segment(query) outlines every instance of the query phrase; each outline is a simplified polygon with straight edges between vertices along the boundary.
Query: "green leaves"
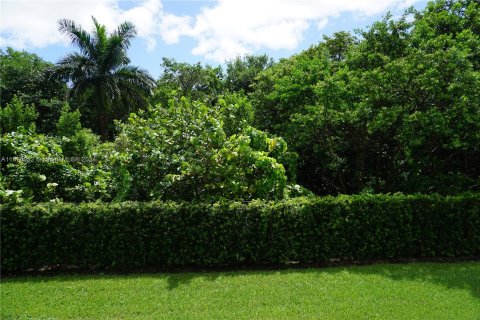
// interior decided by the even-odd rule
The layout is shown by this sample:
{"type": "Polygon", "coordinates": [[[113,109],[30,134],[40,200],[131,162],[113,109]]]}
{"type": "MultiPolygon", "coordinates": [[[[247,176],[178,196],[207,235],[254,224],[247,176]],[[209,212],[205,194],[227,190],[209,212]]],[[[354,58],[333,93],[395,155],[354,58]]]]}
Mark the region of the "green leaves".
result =
{"type": "MultiPolygon", "coordinates": [[[[114,172],[126,170],[130,178],[127,185],[118,180],[123,199],[142,200],[160,199],[165,200],[175,200],[212,201],[222,199],[237,199],[248,200],[256,198],[267,199],[280,199],[284,197],[287,178],[284,167],[278,161],[290,164],[292,156],[287,152],[286,144],[283,139],[270,137],[266,134],[248,126],[249,119],[248,104],[243,98],[232,95],[220,100],[217,106],[210,107],[200,102],[191,102],[186,98],[170,100],[168,108],[158,106],[138,115],[132,114],[127,124],[120,125],[121,132],[115,143],[117,154],[109,160],[114,172]],[[229,132],[237,133],[227,137],[223,120],[232,116],[233,120],[227,120],[229,132]],[[129,160],[123,163],[116,160],[122,154],[129,160]]],[[[124,175],[114,174],[120,178],[124,175]]]]}
{"type": "Polygon", "coordinates": [[[48,203],[32,205],[1,205],[2,244],[1,267],[3,272],[23,271],[29,268],[37,269],[45,266],[76,267],[83,269],[103,269],[114,268],[118,270],[161,268],[215,267],[238,265],[281,264],[293,261],[308,263],[327,263],[333,260],[349,262],[394,259],[408,259],[442,257],[474,257],[480,255],[480,194],[465,194],[457,196],[419,195],[366,195],[313,198],[301,198],[272,202],[263,201],[239,202],[224,201],[213,204],[199,204],[179,202],[70,203],[48,203]]]}
{"type": "Polygon", "coordinates": [[[252,92],[254,84],[259,73],[273,65],[273,60],[266,55],[261,55],[257,56],[251,55],[246,55],[246,56],[228,61],[226,64],[227,68],[226,70],[225,85],[230,92],[236,92],[246,94],[252,92]]]}
{"type": "Polygon", "coordinates": [[[168,105],[169,99],[178,99],[185,97],[191,100],[198,100],[210,104],[214,104],[221,93],[223,89],[222,75],[222,71],[220,67],[214,68],[208,65],[204,66],[200,63],[192,64],[176,62],[174,59],[162,58],[162,74],[157,82],[154,94],[151,100],[152,104],[168,105]]]}
{"type": "Polygon", "coordinates": [[[34,132],[36,127],[35,122],[38,116],[38,114],[33,105],[29,105],[25,104],[22,100],[15,95],[10,103],[7,103],[5,107],[0,107],[0,115],[1,133],[20,132],[27,132],[29,131],[34,132]]]}
{"type": "Polygon", "coordinates": [[[77,102],[85,105],[98,123],[94,128],[100,133],[104,142],[108,137],[107,123],[115,119],[121,118],[129,112],[131,108],[135,110],[144,107],[154,85],[154,81],[147,72],[139,68],[128,65],[130,61],[126,51],[136,33],[135,28],[131,23],[123,22],[112,35],[107,34],[106,27],[92,17],[95,29],[92,35],[86,32],[72,20],[59,20],[60,30],[67,35],[73,44],[79,48],[80,52],[70,54],[60,60],[52,74],[52,78],[73,82],[73,87],[70,92],[77,102]]]}
{"type": "MultiPolygon", "coordinates": [[[[60,101],[63,101],[66,94],[67,85],[59,81],[49,81],[46,76],[53,65],[43,60],[35,54],[28,53],[24,51],[17,51],[7,47],[6,51],[0,49],[0,99],[1,107],[5,108],[7,104],[15,104],[14,99],[15,96],[24,103],[25,106],[33,106],[38,114],[38,129],[43,132],[52,132],[53,128],[46,123],[56,112],[55,108],[51,108],[60,101]]],[[[5,124],[7,120],[2,120],[2,128],[5,124]]]]}
{"type": "Polygon", "coordinates": [[[256,113],[255,121],[258,127],[283,137],[290,147],[299,154],[299,182],[319,194],[356,193],[368,190],[375,192],[438,192],[446,194],[478,189],[480,181],[479,135],[480,129],[479,95],[480,81],[480,40],[478,24],[478,0],[446,1],[431,1],[423,12],[408,10],[398,20],[389,15],[366,30],[359,32],[362,37],[357,39],[347,33],[339,33],[295,56],[281,61],[260,74],[250,97],[256,113]]]}
{"type": "MultiPolygon", "coordinates": [[[[22,197],[25,201],[40,202],[55,200],[74,202],[102,200],[109,200],[111,184],[109,173],[101,169],[93,155],[93,143],[79,143],[80,135],[78,134],[70,138],[61,139],[32,133],[13,133],[3,134],[0,140],[0,147],[2,151],[2,163],[1,170],[3,190],[10,190],[16,193],[16,197],[6,197],[5,202],[18,202],[18,198],[22,197]]],[[[84,133],[83,128],[79,133],[84,133]]],[[[93,136],[97,141],[97,137],[93,136]]]]}
{"type": "Polygon", "coordinates": [[[57,135],[61,137],[69,137],[74,136],[77,132],[81,130],[80,116],[80,112],[77,110],[70,113],[70,107],[66,103],[62,109],[60,117],[56,126],[57,131],[57,135]]]}

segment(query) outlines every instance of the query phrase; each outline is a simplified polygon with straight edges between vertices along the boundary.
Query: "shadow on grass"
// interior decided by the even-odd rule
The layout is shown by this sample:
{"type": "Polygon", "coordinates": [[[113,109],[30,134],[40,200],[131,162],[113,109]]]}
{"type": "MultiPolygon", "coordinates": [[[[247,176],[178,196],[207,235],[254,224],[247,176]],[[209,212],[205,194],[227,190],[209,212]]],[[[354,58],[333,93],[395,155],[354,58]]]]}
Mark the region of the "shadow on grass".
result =
{"type": "Polygon", "coordinates": [[[401,264],[375,265],[363,267],[354,267],[345,269],[352,273],[359,274],[377,275],[396,280],[403,280],[421,282],[427,282],[442,286],[451,289],[459,289],[468,290],[473,297],[480,299],[480,262],[473,262],[471,263],[446,264],[442,263],[423,263],[401,264]]]}
{"type": "Polygon", "coordinates": [[[319,274],[325,273],[333,275],[337,273],[346,272],[361,275],[377,275],[397,281],[403,281],[428,282],[451,289],[459,289],[468,290],[474,298],[480,299],[480,262],[471,262],[469,263],[421,263],[399,264],[380,264],[364,266],[338,267],[298,269],[259,270],[212,272],[208,271],[177,273],[167,273],[115,274],[96,274],[92,275],[76,274],[49,276],[26,276],[6,278],[2,279],[1,283],[13,283],[63,281],[67,282],[76,281],[92,280],[148,278],[154,280],[165,280],[167,284],[167,290],[173,290],[182,286],[188,286],[194,279],[199,278],[209,281],[214,281],[221,277],[233,277],[249,275],[298,274],[298,273],[319,274]]]}

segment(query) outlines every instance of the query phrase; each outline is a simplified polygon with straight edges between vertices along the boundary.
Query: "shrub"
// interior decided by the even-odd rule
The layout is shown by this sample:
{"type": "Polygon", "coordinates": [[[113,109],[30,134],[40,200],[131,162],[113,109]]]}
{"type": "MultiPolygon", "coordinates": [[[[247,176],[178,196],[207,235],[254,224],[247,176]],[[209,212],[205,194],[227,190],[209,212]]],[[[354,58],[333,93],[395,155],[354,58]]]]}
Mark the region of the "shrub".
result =
{"type": "MultiPolygon", "coordinates": [[[[153,200],[196,201],[212,202],[223,199],[233,200],[272,199],[281,199],[286,196],[287,174],[284,165],[289,169],[294,167],[294,155],[287,151],[287,146],[283,139],[270,136],[249,126],[243,119],[242,112],[237,113],[239,123],[242,122],[242,128],[230,129],[238,133],[228,136],[225,131],[221,115],[217,109],[208,106],[201,102],[191,102],[185,98],[178,100],[171,99],[168,108],[157,106],[130,116],[127,123],[120,125],[120,135],[115,139],[114,149],[105,163],[109,163],[119,191],[116,195],[116,200],[134,200],[149,201],[153,200]]],[[[220,108],[229,108],[223,99],[220,108]]],[[[293,180],[293,174],[287,176],[293,180]]],[[[236,104],[232,109],[238,109],[236,104]]]]}
{"type": "Polygon", "coordinates": [[[110,174],[96,165],[93,158],[83,160],[88,154],[73,158],[73,154],[65,153],[62,149],[68,141],[62,139],[60,144],[57,138],[39,134],[11,132],[0,136],[1,161],[0,172],[1,177],[0,190],[0,197],[3,202],[17,202],[19,196],[28,201],[41,202],[55,200],[60,200],[72,202],[91,201],[99,199],[104,200],[109,199],[110,174]]]}
{"type": "Polygon", "coordinates": [[[221,266],[243,264],[283,263],[293,261],[322,263],[332,259],[357,260],[400,258],[449,257],[479,256],[480,252],[480,194],[468,194],[459,196],[417,195],[368,195],[315,198],[300,198],[275,202],[228,203],[204,204],[161,202],[87,203],[79,204],[53,203],[17,206],[5,205],[1,208],[2,244],[1,266],[3,271],[17,271],[49,265],[125,269],[200,266],[221,266]]]}
{"type": "Polygon", "coordinates": [[[64,157],[91,157],[95,147],[98,147],[99,143],[99,137],[93,133],[90,129],[82,128],[80,120],[81,116],[79,110],[71,111],[69,105],[65,104],[62,110],[58,121],[56,125],[57,132],[57,136],[61,138],[61,145],[64,157]]]}
{"type": "Polygon", "coordinates": [[[2,133],[8,133],[18,131],[24,132],[29,130],[31,131],[35,131],[35,120],[37,119],[38,115],[33,105],[24,104],[22,100],[16,96],[14,96],[11,102],[6,104],[4,108],[0,106],[0,128],[2,133]]]}

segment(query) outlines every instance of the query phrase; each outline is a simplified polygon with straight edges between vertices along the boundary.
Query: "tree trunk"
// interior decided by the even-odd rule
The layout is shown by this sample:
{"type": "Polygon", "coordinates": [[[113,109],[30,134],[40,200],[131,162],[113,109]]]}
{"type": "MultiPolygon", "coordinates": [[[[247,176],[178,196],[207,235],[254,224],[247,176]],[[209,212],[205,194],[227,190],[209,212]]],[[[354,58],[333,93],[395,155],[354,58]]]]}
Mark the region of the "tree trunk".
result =
{"type": "Polygon", "coordinates": [[[99,131],[101,139],[104,143],[108,138],[107,127],[107,117],[106,112],[102,110],[99,114],[98,119],[99,131]]]}
{"type": "Polygon", "coordinates": [[[104,92],[103,93],[102,89],[100,85],[99,87],[97,87],[97,95],[99,100],[98,117],[98,127],[100,135],[101,141],[105,142],[108,138],[107,125],[107,103],[104,92]]]}

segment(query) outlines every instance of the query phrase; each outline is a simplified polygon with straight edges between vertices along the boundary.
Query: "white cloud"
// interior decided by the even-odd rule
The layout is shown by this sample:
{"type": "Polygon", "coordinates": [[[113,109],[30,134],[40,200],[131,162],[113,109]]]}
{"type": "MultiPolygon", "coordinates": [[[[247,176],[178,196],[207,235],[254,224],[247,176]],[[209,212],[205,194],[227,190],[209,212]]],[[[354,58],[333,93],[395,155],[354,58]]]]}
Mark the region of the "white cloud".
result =
{"type": "Polygon", "coordinates": [[[317,23],[317,29],[320,30],[324,28],[325,28],[329,21],[329,19],[327,18],[322,18],[324,19],[320,19],[317,23]]]}
{"type": "Polygon", "coordinates": [[[161,36],[166,43],[177,43],[182,35],[192,37],[197,41],[197,46],[192,50],[192,54],[204,56],[209,59],[221,62],[239,55],[252,52],[258,49],[265,48],[274,50],[281,49],[295,49],[301,41],[306,30],[314,23],[319,30],[325,27],[329,18],[336,17],[347,12],[362,16],[370,16],[384,12],[390,9],[403,8],[419,0],[299,0],[219,0],[215,5],[205,8],[194,17],[180,17],[172,15],[165,16],[161,28],[161,36]]]}
{"type": "Polygon", "coordinates": [[[147,46],[151,48],[155,46],[155,35],[158,31],[158,23],[162,10],[161,0],[147,0],[139,2],[137,6],[127,10],[120,9],[118,0],[81,1],[77,0],[62,1],[56,0],[24,0],[16,1],[8,0],[1,3],[0,18],[0,28],[1,32],[0,43],[1,47],[10,46],[17,48],[25,48],[30,46],[41,47],[65,41],[64,37],[59,33],[57,20],[65,18],[73,20],[89,31],[92,27],[91,16],[95,16],[100,23],[104,24],[111,30],[124,21],[130,21],[135,25],[139,36],[147,41],[147,46]]]}
{"type": "Polygon", "coordinates": [[[192,18],[188,16],[181,16],[170,14],[165,14],[162,18],[159,26],[160,28],[160,33],[163,39],[167,44],[171,44],[178,43],[181,35],[191,35],[191,29],[190,25],[192,22],[192,18]]]}

